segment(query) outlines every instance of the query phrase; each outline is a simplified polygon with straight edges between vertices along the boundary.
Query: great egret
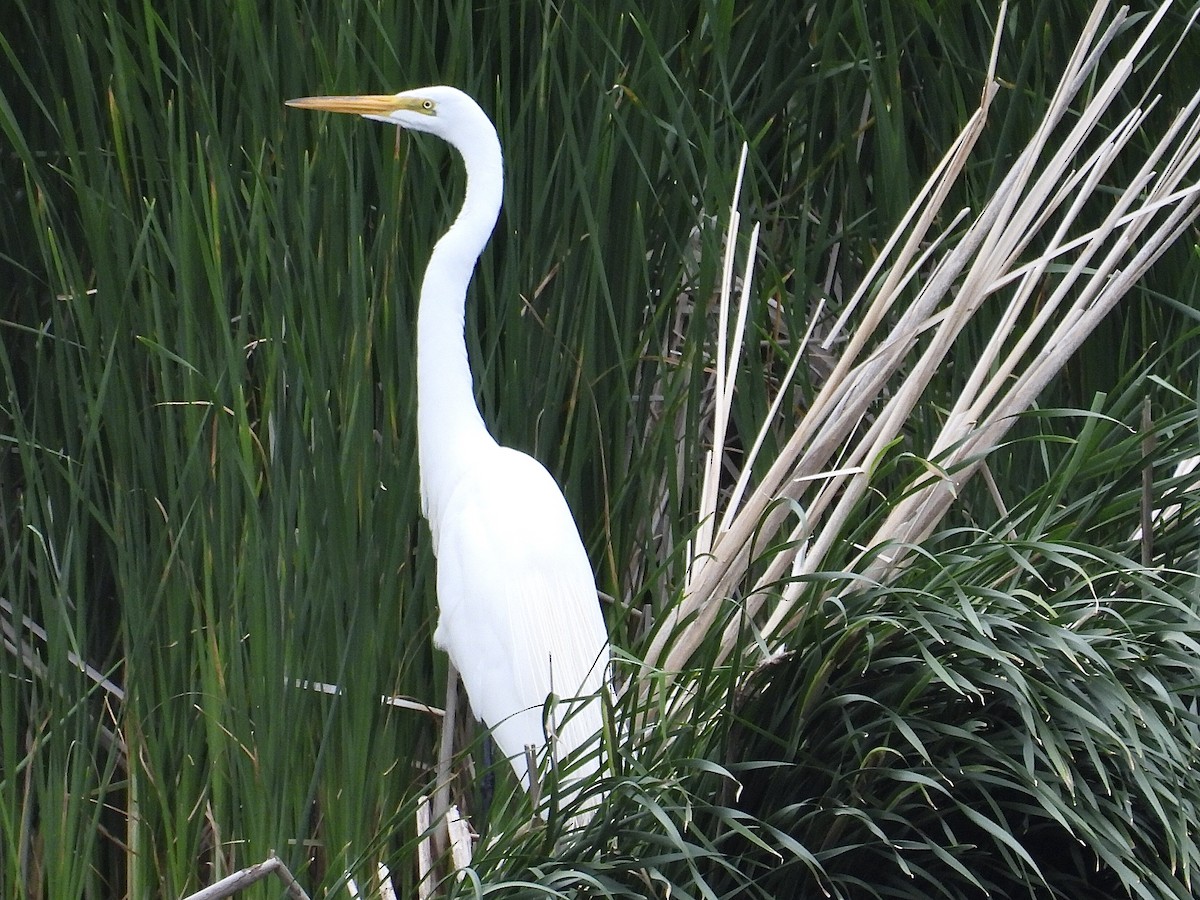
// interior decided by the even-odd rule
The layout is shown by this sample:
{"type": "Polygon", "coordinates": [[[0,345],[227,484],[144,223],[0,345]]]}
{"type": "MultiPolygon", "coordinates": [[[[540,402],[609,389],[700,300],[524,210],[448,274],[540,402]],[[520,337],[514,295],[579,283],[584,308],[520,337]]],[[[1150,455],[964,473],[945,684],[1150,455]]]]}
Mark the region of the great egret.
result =
{"type": "MultiPolygon", "coordinates": [[[[473,710],[487,725],[526,789],[531,785],[524,748],[531,744],[545,751],[550,723],[543,723],[543,708],[550,694],[564,699],[553,708],[554,753],[561,758],[597,737],[601,729],[601,693],[604,689],[610,650],[590,564],[571,513],[558,485],[540,463],[520,451],[500,446],[488,432],[475,403],[464,337],[465,296],[473,269],[495,226],[502,200],[502,153],[494,125],[472,98],[453,87],[435,86],[388,95],[299,98],[287,102],[290,106],[352,114],[438,136],[456,148],[464,161],[467,178],[465,198],[457,218],[435,245],[421,287],[417,326],[418,441],[422,507],[430,526],[437,563],[438,624],[433,638],[460,672],[473,710]]],[[[589,761],[563,780],[574,780],[598,768],[598,754],[590,754],[589,761]]]]}

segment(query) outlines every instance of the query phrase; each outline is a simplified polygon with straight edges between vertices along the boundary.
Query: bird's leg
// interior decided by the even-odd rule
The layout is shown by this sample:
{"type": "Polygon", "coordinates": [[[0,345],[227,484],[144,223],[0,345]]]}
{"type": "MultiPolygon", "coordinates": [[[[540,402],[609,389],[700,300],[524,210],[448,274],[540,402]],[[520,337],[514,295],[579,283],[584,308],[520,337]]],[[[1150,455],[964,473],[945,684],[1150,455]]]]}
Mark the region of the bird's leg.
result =
{"type": "Polygon", "coordinates": [[[524,750],[529,780],[528,792],[534,813],[535,820],[540,802],[541,788],[537,763],[537,747],[533,744],[526,744],[524,750]]]}
{"type": "Polygon", "coordinates": [[[482,746],[484,773],[480,783],[480,795],[481,803],[480,822],[487,822],[495,791],[495,775],[494,768],[495,744],[491,734],[486,734],[482,746]]]}
{"type": "Polygon", "coordinates": [[[436,787],[434,796],[433,817],[436,824],[435,832],[437,852],[439,856],[444,854],[449,845],[449,837],[447,827],[450,797],[451,764],[453,753],[453,742],[455,726],[458,690],[458,673],[452,661],[448,661],[446,696],[438,758],[436,769],[436,787]]]}

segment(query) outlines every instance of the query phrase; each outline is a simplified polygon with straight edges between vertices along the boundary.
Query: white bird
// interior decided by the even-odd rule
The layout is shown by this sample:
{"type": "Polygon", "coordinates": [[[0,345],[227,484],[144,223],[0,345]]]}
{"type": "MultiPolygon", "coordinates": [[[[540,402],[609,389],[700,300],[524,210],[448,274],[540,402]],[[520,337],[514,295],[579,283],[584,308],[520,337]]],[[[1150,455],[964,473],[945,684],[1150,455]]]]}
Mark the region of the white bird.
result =
{"type": "MultiPolygon", "coordinates": [[[[421,286],[417,333],[418,448],[423,511],[431,529],[437,564],[438,624],[434,636],[462,677],[474,714],[485,722],[526,789],[531,785],[524,748],[532,743],[544,756],[550,731],[557,760],[596,740],[602,728],[602,703],[610,652],[591,567],[574,520],[558,484],[538,461],[516,450],[500,446],[489,433],[476,406],[464,337],[465,296],[473,269],[494,228],[502,201],[502,152],[494,125],[472,98],[453,87],[435,86],[388,95],[301,98],[287,102],[290,106],[353,114],[441,137],[461,154],[467,175],[466,195],[457,218],[435,245],[421,286]],[[543,709],[551,693],[558,698],[552,723],[543,723],[543,709]]],[[[573,773],[563,773],[564,784],[596,771],[601,755],[596,751],[573,773]]]]}

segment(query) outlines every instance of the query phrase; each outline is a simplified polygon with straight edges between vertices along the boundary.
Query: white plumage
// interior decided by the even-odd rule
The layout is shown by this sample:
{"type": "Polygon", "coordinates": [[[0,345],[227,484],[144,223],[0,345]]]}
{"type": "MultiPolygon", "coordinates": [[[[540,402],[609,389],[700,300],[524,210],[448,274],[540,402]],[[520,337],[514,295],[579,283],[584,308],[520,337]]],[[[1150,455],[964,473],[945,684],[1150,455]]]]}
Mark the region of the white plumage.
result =
{"type": "Polygon", "coordinates": [[[600,730],[600,706],[596,698],[602,689],[609,651],[589,565],[569,510],[552,478],[537,461],[516,451],[492,445],[491,461],[465,477],[450,499],[439,537],[438,564],[439,623],[434,640],[449,652],[463,680],[474,712],[491,727],[496,741],[528,788],[524,744],[543,745],[543,705],[552,692],[563,699],[590,695],[589,704],[562,724],[570,703],[556,708],[557,751],[560,757],[587,742],[600,730]]]}
{"type": "MultiPolygon", "coordinates": [[[[552,693],[559,698],[549,730],[557,736],[553,748],[559,760],[596,740],[602,728],[601,694],[605,689],[610,650],[590,565],[572,515],[557,484],[541,464],[523,453],[499,446],[487,431],[476,407],[463,334],[465,295],[475,264],[494,227],[502,199],[502,154],[493,124],[474,101],[456,88],[437,86],[382,96],[302,98],[289,105],[355,114],[442,137],[460,152],[467,172],[467,190],[459,216],[435,246],[423,280],[418,317],[418,437],[423,511],[429,521],[438,562],[437,587],[440,615],[434,641],[447,652],[461,676],[475,714],[486,723],[525,787],[530,783],[523,750],[528,743],[547,751],[543,708],[552,693]]],[[[593,752],[586,763],[564,777],[569,782],[597,769],[601,755],[593,752]]]]}

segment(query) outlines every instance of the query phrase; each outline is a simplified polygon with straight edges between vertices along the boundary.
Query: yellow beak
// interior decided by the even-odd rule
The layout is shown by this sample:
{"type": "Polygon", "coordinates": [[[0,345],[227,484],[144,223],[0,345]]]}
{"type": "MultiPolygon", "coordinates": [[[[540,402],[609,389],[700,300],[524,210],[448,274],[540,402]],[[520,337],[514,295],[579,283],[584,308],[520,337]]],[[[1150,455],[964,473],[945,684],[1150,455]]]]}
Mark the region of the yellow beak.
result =
{"type": "Polygon", "coordinates": [[[411,98],[399,98],[395,95],[362,95],[353,96],[305,97],[286,101],[287,106],[301,108],[362,115],[388,115],[400,109],[409,108],[412,103],[411,98]]]}

